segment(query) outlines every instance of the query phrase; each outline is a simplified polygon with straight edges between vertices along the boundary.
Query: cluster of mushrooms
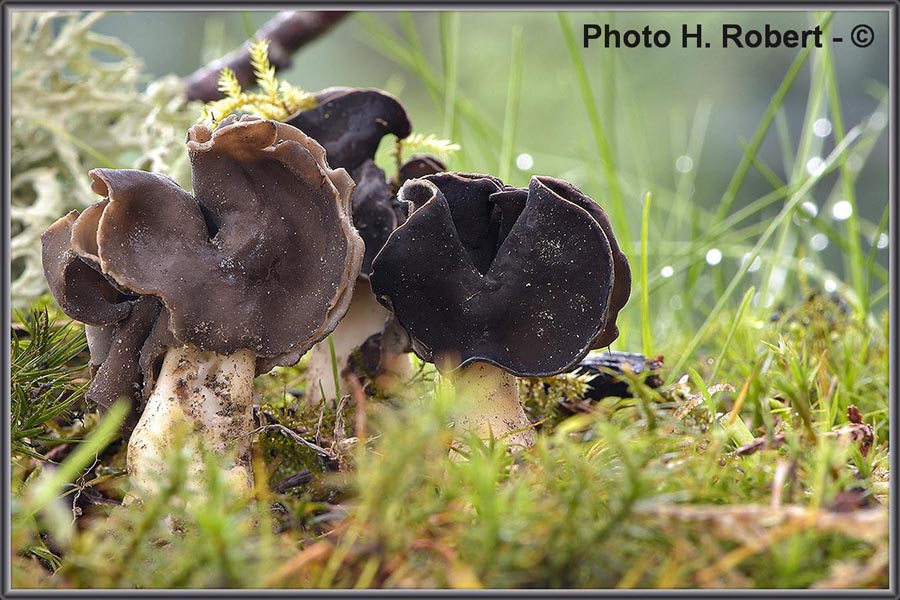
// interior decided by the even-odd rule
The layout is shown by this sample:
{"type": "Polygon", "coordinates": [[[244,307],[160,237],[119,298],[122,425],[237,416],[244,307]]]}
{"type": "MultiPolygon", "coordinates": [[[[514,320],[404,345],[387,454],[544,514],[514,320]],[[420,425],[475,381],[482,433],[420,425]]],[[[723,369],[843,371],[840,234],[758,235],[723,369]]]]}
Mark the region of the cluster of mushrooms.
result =
{"type": "Polygon", "coordinates": [[[514,188],[491,176],[448,172],[440,161],[425,155],[412,156],[389,180],[373,158],[383,136],[407,137],[412,127],[399,100],[381,90],[329,88],[316,95],[318,105],[281,122],[232,114],[213,130],[200,124],[189,129],[186,143],[192,167],[192,192],[187,192],[167,176],[135,170],[95,169],[89,173],[99,202],[57,220],[42,236],[44,269],[51,293],[66,315],[84,323],[91,357],[89,399],[104,407],[123,397],[131,401],[127,463],[134,499],[149,497],[165,479],[166,457],[177,442],[196,474],[205,472],[204,452],[228,461],[227,477],[234,488],[248,491],[253,484],[249,459],[254,377],[280,365],[294,365],[308,352],[307,393],[310,402],[330,402],[336,393],[331,354],[333,349],[341,377],[348,377],[360,348],[367,349],[372,384],[396,385],[410,376],[409,350],[453,380],[459,396],[478,399],[454,425],[460,430],[505,439],[511,447],[533,445],[533,431],[518,400],[515,377],[549,376],[570,369],[592,349],[608,345],[618,334],[615,318],[630,294],[630,269],[601,206],[566,181],[534,176],[527,189],[514,188]]]}

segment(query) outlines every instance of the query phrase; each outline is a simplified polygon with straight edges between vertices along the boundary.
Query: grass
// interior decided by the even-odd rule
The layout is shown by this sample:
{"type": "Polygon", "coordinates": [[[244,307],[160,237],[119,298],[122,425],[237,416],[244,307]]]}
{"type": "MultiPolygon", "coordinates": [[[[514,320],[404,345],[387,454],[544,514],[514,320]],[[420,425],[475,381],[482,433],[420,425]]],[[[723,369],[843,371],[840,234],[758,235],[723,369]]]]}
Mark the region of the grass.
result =
{"type": "MultiPolygon", "coordinates": [[[[859,569],[844,584],[877,587],[886,584],[886,512],[876,504],[885,501],[888,454],[883,371],[888,349],[872,342],[871,332],[830,298],[818,297],[775,320],[760,321],[745,311],[726,325],[735,330],[717,381],[731,382],[738,392],[709,391],[712,365],[697,367],[694,385],[680,384],[647,403],[610,399],[598,403],[590,414],[548,416],[535,449],[512,457],[502,446],[469,441],[473,451],[467,463],[448,460],[449,422],[457,408],[439,378],[419,382],[415,399],[401,408],[370,402],[365,430],[378,433],[349,447],[344,470],[315,464],[316,485],[290,493],[273,494],[259,480],[256,505],[230,497],[227,489],[211,481],[209,504],[200,513],[178,502],[179,479],[149,511],[102,507],[91,510],[68,546],[52,583],[63,586],[375,587],[684,587],[705,586],[806,587],[842,576],[836,565],[855,564],[859,569]],[[855,443],[841,437],[849,402],[857,402],[877,441],[866,456],[854,451],[855,443]],[[842,494],[856,494],[873,508],[838,514],[832,509],[842,494]],[[737,452],[738,445],[779,435],[786,443],[743,456],[737,452]],[[158,516],[171,515],[186,526],[182,536],[167,536],[158,516]],[[278,525],[273,530],[253,525],[262,514],[278,525]],[[778,340],[761,348],[741,341],[750,339],[778,340]],[[822,339],[806,335],[809,330],[834,332],[822,339]],[[165,539],[165,553],[149,541],[165,539]],[[123,561],[122,543],[133,549],[123,561]],[[860,363],[847,364],[850,356],[861,356],[860,363]]],[[[290,424],[311,437],[316,417],[311,415],[290,424]]]]}
{"type": "MultiPolygon", "coordinates": [[[[606,185],[609,191],[611,212],[614,221],[620,223],[627,222],[623,198],[621,192],[613,153],[608,134],[599,113],[599,101],[595,96],[590,84],[582,55],[566,13],[558,13],[560,24],[572,62],[573,67],[592,131],[594,140],[600,157],[606,185]]],[[[630,228],[624,227],[619,229],[624,247],[633,247],[630,228]]]]}
{"type": "Polygon", "coordinates": [[[34,310],[26,316],[19,313],[11,342],[11,369],[10,404],[11,410],[10,445],[13,453],[46,461],[46,456],[35,450],[43,444],[52,444],[58,442],[58,435],[53,435],[47,425],[63,415],[72,408],[84,390],[84,386],[69,379],[73,374],[81,370],[83,365],[76,360],[86,348],[86,341],[75,326],[53,327],[48,311],[34,310]]]}
{"type": "MultiPolygon", "coordinates": [[[[540,432],[535,448],[512,456],[500,441],[469,440],[469,461],[450,461],[448,449],[459,399],[431,366],[422,364],[398,398],[352,396],[337,409],[306,406],[304,363],[256,378],[261,422],[286,427],[260,431],[253,446],[256,484],[253,499],[235,497],[211,469],[206,504],[184,503],[184,468],[175,452],[165,492],[141,509],[117,505],[127,492],[122,442],[108,439],[119,415],[114,411],[102,418],[84,405],[84,339],[79,330],[36,312],[13,341],[13,516],[13,585],[42,588],[287,588],[887,588],[888,581],[889,412],[887,274],[876,248],[863,245],[887,229],[887,209],[872,223],[862,216],[853,159],[868,160],[882,129],[844,120],[831,48],[798,52],[760,118],[714,207],[702,206],[691,189],[703,163],[701,156],[713,106],[699,103],[669,152],[690,157],[694,168],[670,181],[642,159],[642,118],[617,90],[632,90],[629,71],[610,57],[599,75],[585,67],[566,14],[555,23],[567,45],[576,94],[569,108],[587,111],[588,128],[578,116],[572,149],[558,150],[574,173],[585,173],[583,190],[606,206],[635,274],[633,296],[622,315],[616,349],[666,355],[662,388],[651,388],[644,374],[625,374],[634,397],[581,401],[584,382],[571,377],[519,383],[527,413],[540,432]],[[789,93],[797,93],[803,69],[810,69],[810,90],[798,140],[790,139],[789,93]],[[841,265],[826,263],[804,243],[819,232],[842,250],[841,265]],[[849,200],[854,211],[846,221],[832,221],[824,212],[838,198],[849,200]],[[743,184],[758,174],[773,190],[748,198],[743,184]],[[767,164],[759,149],[771,138],[782,151],[778,166],[767,164]],[[834,126],[833,138],[824,142],[813,133],[812,122],[827,117],[834,126]],[[285,480],[307,471],[312,481],[280,491],[285,480]],[[823,169],[808,174],[807,159],[823,155],[823,169]],[[723,254],[720,265],[707,264],[707,253],[715,247],[723,254]],[[823,210],[813,219],[801,207],[812,200],[823,210]],[[48,383],[37,402],[30,391],[48,383]],[[83,423],[70,416],[84,410],[83,423]]],[[[510,66],[503,112],[490,115],[471,100],[462,63],[468,49],[464,15],[443,15],[435,47],[424,45],[411,15],[400,15],[396,31],[376,16],[358,16],[370,44],[422,82],[444,123],[443,135],[462,145],[450,167],[522,177],[513,167],[521,132],[534,116],[526,113],[524,30],[509,30],[510,66]]],[[[877,96],[873,114],[885,110],[884,96],[877,96]]]]}

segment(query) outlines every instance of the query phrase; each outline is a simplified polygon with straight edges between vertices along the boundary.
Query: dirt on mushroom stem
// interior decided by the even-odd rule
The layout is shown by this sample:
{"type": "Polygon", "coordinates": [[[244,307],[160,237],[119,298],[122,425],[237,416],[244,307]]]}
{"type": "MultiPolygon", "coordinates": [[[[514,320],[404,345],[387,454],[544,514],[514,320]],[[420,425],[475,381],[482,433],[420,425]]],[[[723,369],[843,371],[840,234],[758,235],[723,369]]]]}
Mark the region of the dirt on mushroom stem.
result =
{"type": "Polygon", "coordinates": [[[127,464],[132,486],[127,502],[158,495],[160,482],[170,480],[168,456],[173,451],[183,452],[188,462],[188,488],[194,491],[190,496],[192,502],[203,502],[205,454],[209,453],[226,465],[225,477],[230,487],[239,493],[250,493],[254,484],[250,462],[250,433],[254,427],[252,405],[256,356],[251,350],[240,350],[232,354],[225,355],[186,345],[167,350],[159,377],[129,442],[127,464]]]}

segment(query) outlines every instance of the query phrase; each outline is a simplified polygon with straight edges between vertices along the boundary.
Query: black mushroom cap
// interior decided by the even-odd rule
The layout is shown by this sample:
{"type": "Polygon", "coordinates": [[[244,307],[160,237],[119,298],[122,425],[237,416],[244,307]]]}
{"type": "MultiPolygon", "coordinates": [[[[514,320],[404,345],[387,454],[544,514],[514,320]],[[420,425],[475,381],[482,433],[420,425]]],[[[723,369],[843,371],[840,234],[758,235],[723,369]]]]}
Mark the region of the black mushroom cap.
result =
{"type": "Polygon", "coordinates": [[[533,177],[527,190],[508,187],[494,177],[472,174],[444,173],[408,181],[400,190],[399,199],[410,204],[411,214],[405,223],[396,229],[374,261],[370,281],[376,297],[395,314],[412,339],[413,349],[421,357],[445,371],[477,361],[492,363],[517,376],[545,376],[562,372],[579,361],[609,327],[618,310],[611,311],[617,272],[610,238],[592,210],[585,209],[585,202],[594,202],[566,182],[546,177],[533,177]]]}
{"type": "Polygon", "coordinates": [[[342,87],[330,87],[315,94],[317,104],[315,108],[298,112],[286,121],[316,140],[326,149],[328,164],[335,168],[345,168],[350,172],[357,186],[353,193],[352,204],[353,222],[364,241],[366,249],[360,274],[365,280],[371,269],[371,262],[391,232],[405,217],[395,198],[396,190],[408,179],[442,171],[447,168],[438,160],[426,155],[416,155],[399,168],[396,181],[388,183],[383,172],[374,162],[374,157],[382,138],[390,133],[401,139],[410,135],[412,128],[409,117],[400,101],[391,94],[375,88],[362,89],[342,87]]]}
{"type": "Polygon", "coordinates": [[[397,181],[398,187],[405,183],[409,179],[419,178],[446,171],[446,167],[444,163],[436,158],[429,155],[421,154],[414,154],[404,163],[398,168],[397,181]]]}
{"type": "Polygon", "coordinates": [[[592,348],[596,349],[606,347],[618,338],[619,331],[616,322],[618,314],[627,302],[630,296],[632,281],[631,270],[627,258],[620,248],[613,233],[611,223],[607,214],[599,204],[580,192],[577,188],[570,183],[563,180],[546,178],[545,182],[560,195],[577,204],[589,212],[594,219],[598,222],[606,235],[611,247],[614,265],[614,284],[609,308],[607,324],[594,341],[592,348]]]}
{"type": "MultiPolygon", "coordinates": [[[[365,253],[361,270],[361,276],[366,279],[371,271],[371,263],[397,225],[406,218],[405,212],[400,209],[400,205],[384,173],[370,158],[352,173],[356,185],[352,198],[353,223],[365,243],[365,253]]],[[[441,162],[429,156],[417,155],[399,167],[398,176],[400,185],[410,178],[437,173],[446,169],[441,162]]]]}
{"type": "Polygon", "coordinates": [[[381,90],[374,89],[328,88],[315,95],[318,105],[313,109],[302,111],[290,118],[287,123],[303,131],[326,149],[329,163],[333,168],[342,167],[352,172],[374,155],[382,138],[389,133],[403,139],[411,133],[412,127],[405,109],[396,97],[381,90]]]}
{"type": "Polygon", "coordinates": [[[350,222],[349,206],[353,183],[346,171],[329,169],[322,146],[290,125],[246,117],[226,119],[215,132],[198,125],[187,132],[194,193],[190,195],[168,177],[140,171],[99,169],[91,171],[94,191],[110,200],[98,222],[97,243],[102,271],[122,286],[138,294],[159,296],[168,311],[168,327],[177,342],[224,354],[250,348],[260,357],[298,356],[329,334],[347,309],[363,254],[363,244],[350,222]]]}

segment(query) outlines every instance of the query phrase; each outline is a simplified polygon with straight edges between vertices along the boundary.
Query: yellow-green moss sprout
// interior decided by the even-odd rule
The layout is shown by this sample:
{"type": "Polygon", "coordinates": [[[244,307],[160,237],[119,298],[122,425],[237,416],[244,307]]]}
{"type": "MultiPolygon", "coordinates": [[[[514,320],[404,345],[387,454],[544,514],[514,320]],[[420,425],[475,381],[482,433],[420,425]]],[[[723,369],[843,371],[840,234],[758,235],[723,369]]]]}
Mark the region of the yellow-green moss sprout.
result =
{"type": "Polygon", "coordinates": [[[255,93],[245,92],[233,71],[226,67],[221,71],[217,87],[226,97],[206,104],[202,110],[201,121],[214,127],[230,114],[238,112],[257,115],[265,119],[284,121],[299,111],[313,109],[317,104],[313,95],[284,81],[279,81],[275,74],[275,68],[270,62],[268,56],[269,40],[263,39],[252,42],[250,49],[251,63],[259,92],[255,93]]]}
{"type": "Polygon", "coordinates": [[[391,150],[391,155],[395,160],[398,171],[400,166],[406,158],[413,154],[418,153],[430,154],[442,159],[447,159],[462,148],[459,144],[454,143],[450,140],[438,138],[433,134],[425,134],[413,132],[405,138],[397,140],[394,146],[391,150]]]}

